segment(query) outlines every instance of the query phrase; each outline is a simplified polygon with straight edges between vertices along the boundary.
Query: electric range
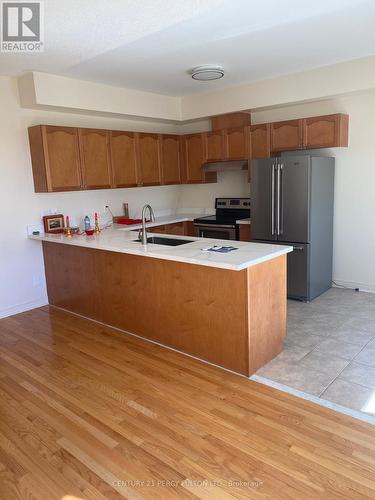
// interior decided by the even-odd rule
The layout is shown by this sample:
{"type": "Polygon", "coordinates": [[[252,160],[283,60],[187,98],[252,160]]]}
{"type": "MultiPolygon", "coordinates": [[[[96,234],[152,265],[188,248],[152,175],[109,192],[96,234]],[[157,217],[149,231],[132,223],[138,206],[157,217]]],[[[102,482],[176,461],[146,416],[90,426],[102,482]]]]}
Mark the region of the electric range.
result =
{"type": "Polygon", "coordinates": [[[195,231],[195,235],[200,237],[229,240],[239,240],[239,227],[236,221],[243,219],[250,218],[251,212],[250,208],[251,204],[250,198],[216,198],[215,203],[215,215],[197,218],[193,220],[195,231]]]}

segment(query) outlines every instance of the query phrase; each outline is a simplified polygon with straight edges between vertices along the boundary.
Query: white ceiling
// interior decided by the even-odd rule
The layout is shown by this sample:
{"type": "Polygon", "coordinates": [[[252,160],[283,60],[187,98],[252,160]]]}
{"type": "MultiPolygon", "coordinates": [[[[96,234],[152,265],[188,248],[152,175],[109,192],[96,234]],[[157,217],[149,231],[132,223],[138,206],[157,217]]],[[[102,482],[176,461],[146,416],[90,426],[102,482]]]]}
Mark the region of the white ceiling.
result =
{"type": "Polygon", "coordinates": [[[0,54],[0,75],[17,75],[30,71],[39,71],[175,96],[180,96],[222,88],[375,54],[375,0],[369,0],[213,0],[45,0],[45,51],[41,54],[0,54]],[[194,82],[187,73],[193,66],[212,63],[224,66],[227,75],[221,80],[214,82],[194,82]]]}

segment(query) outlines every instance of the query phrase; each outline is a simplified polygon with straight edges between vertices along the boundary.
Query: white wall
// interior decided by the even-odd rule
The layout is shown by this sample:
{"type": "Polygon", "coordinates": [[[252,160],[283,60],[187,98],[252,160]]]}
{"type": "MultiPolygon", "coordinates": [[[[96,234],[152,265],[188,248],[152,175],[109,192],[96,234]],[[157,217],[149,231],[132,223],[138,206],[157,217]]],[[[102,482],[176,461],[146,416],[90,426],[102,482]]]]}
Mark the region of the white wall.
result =
{"type": "Polygon", "coordinates": [[[375,107],[375,89],[362,94],[356,94],[317,103],[304,104],[260,112],[253,112],[252,117],[252,123],[258,123],[340,112],[348,113],[350,117],[349,130],[349,148],[335,148],[331,150],[315,150],[314,154],[322,154],[336,156],[334,219],[334,279],[341,284],[352,286],[358,286],[362,289],[375,292],[375,267],[374,263],[375,247],[375,162],[374,149],[375,127],[374,113],[375,107]]]}
{"type": "Polygon", "coordinates": [[[218,172],[218,182],[214,184],[188,185],[181,186],[181,192],[179,204],[183,209],[191,208],[199,210],[207,206],[207,201],[208,199],[210,204],[207,208],[214,208],[214,202],[216,197],[246,197],[250,196],[250,184],[248,181],[248,174],[244,171],[233,171],[231,172],[218,172]]]}
{"type": "MultiPolygon", "coordinates": [[[[146,202],[150,202],[156,212],[175,211],[180,207],[204,209],[213,208],[215,193],[236,194],[236,186],[231,178],[221,177],[218,184],[207,186],[188,186],[181,205],[182,186],[145,187],[141,188],[79,192],[38,194],[34,193],[27,130],[29,126],[42,123],[76,126],[145,131],[172,132],[180,132],[180,126],[154,121],[130,120],[25,109],[20,107],[16,79],[0,76],[0,259],[0,317],[8,315],[47,303],[42,257],[40,244],[26,239],[26,225],[39,222],[42,210],[55,209],[65,214],[70,214],[73,220],[79,220],[86,214],[91,214],[95,211],[102,212],[105,205],[109,204],[114,213],[122,213],[122,202],[128,202],[131,216],[139,216],[141,208],[146,202]],[[194,192],[199,192],[199,196],[195,199],[194,192]]],[[[194,130],[208,125],[196,123],[192,126],[194,130]]]]}

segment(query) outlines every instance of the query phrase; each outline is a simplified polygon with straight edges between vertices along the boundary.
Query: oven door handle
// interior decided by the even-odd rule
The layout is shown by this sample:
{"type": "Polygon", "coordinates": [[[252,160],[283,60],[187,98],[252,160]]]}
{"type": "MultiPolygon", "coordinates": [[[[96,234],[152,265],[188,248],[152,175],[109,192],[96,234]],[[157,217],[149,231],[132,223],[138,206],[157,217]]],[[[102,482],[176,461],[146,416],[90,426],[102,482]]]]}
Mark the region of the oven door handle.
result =
{"type": "Polygon", "coordinates": [[[194,226],[200,228],[209,229],[207,228],[215,229],[228,228],[235,229],[236,227],[236,225],[220,225],[208,224],[204,224],[194,223],[194,226]]]}

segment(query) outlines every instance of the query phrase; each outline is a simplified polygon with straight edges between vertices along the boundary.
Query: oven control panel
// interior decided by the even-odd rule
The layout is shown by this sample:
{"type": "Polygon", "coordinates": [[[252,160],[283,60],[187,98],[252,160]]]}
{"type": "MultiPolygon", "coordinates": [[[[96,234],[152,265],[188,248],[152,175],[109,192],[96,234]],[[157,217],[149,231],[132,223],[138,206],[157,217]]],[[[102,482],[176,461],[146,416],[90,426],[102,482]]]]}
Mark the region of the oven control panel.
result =
{"type": "Polygon", "coordinates": [[[251,203],[251,202],[250,198],[216,198],[215,208],[228,209],[250,209],[251,203]]]}

